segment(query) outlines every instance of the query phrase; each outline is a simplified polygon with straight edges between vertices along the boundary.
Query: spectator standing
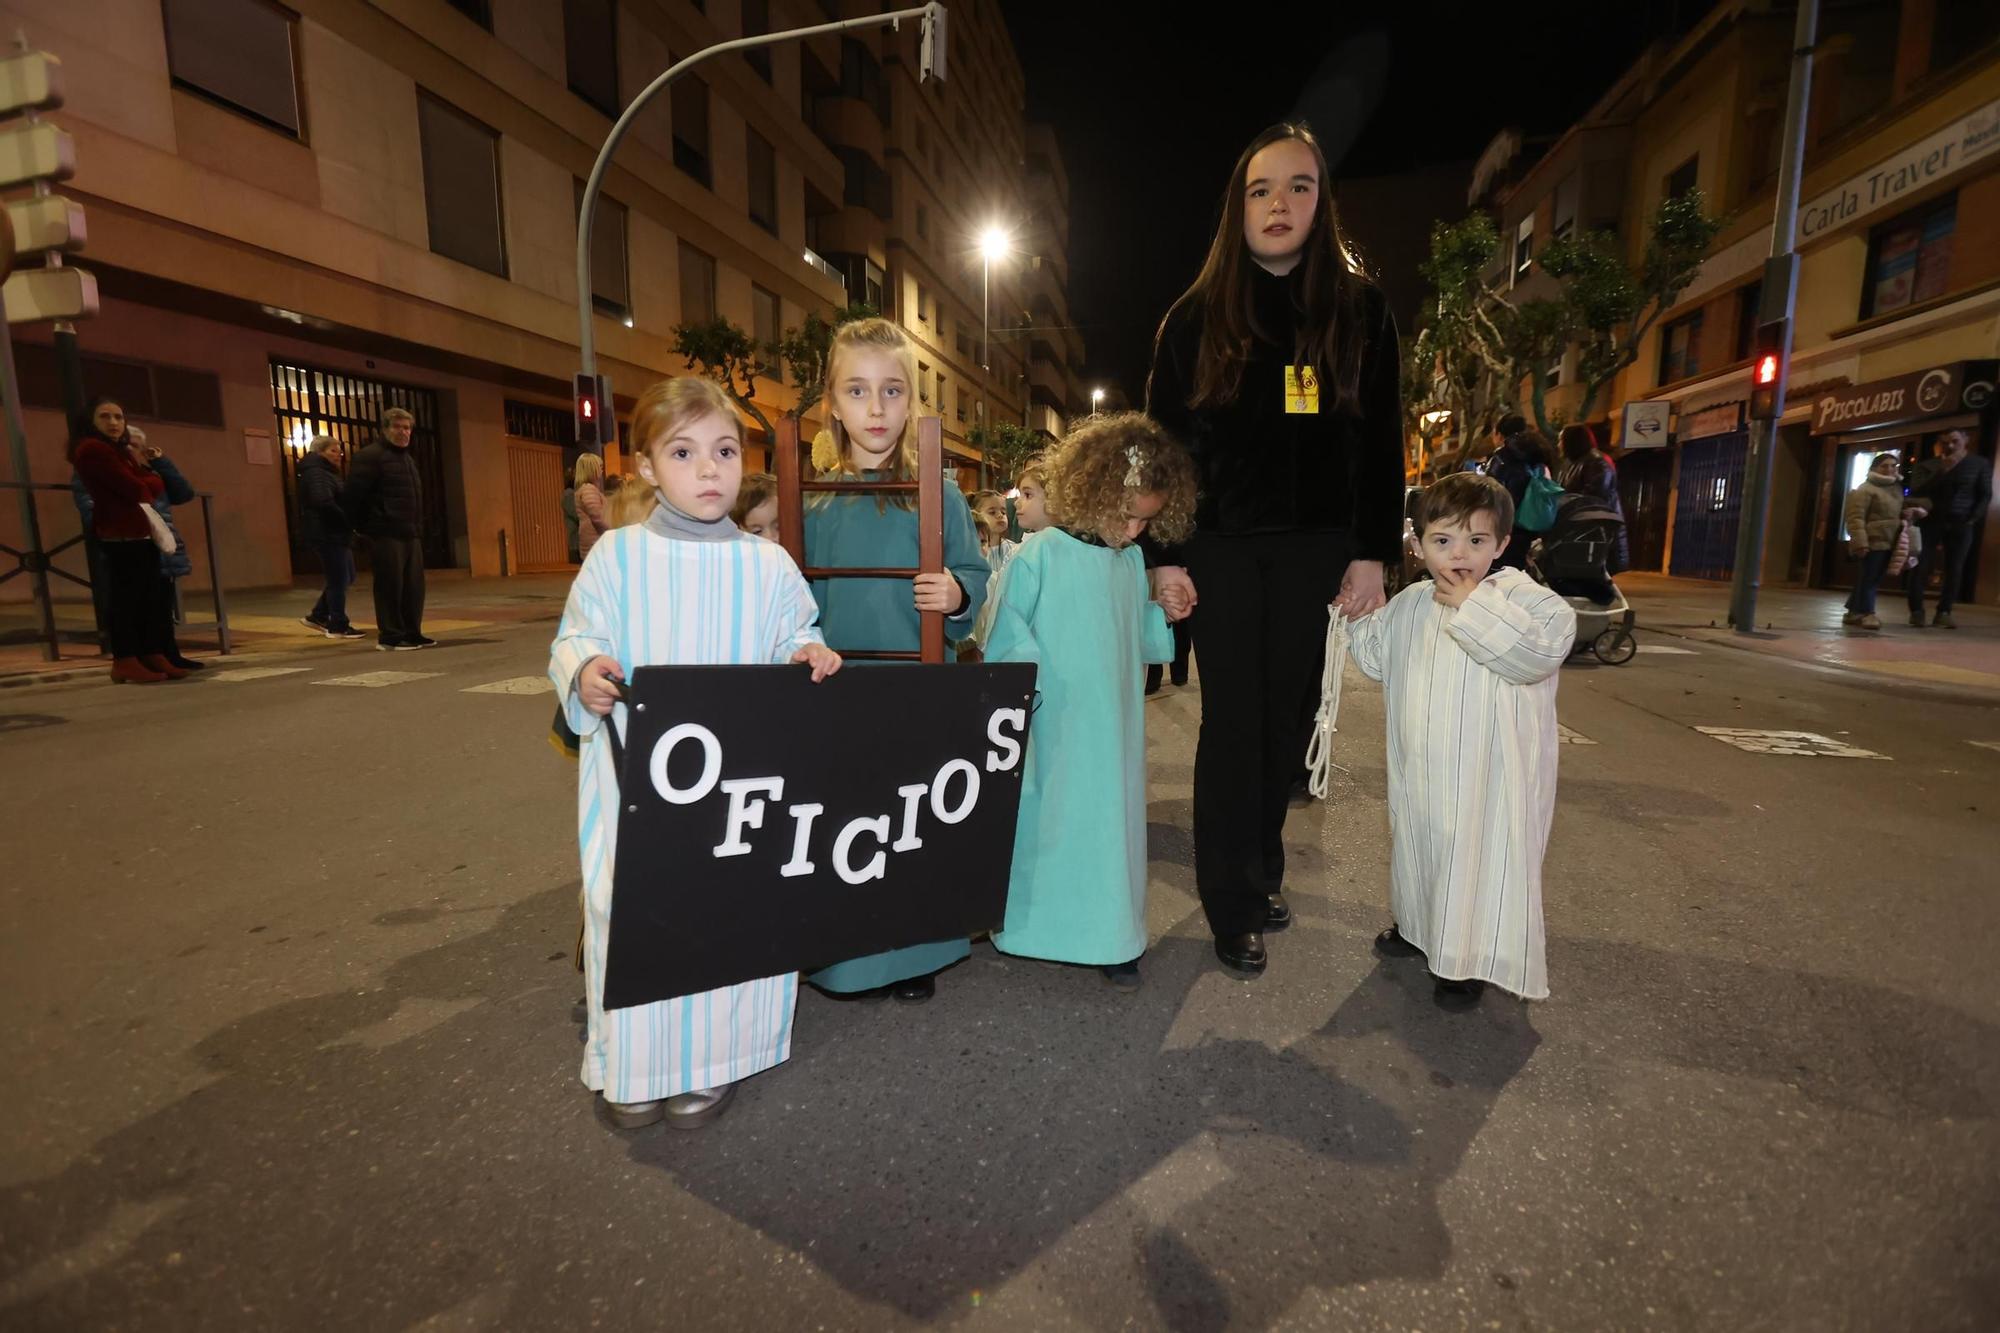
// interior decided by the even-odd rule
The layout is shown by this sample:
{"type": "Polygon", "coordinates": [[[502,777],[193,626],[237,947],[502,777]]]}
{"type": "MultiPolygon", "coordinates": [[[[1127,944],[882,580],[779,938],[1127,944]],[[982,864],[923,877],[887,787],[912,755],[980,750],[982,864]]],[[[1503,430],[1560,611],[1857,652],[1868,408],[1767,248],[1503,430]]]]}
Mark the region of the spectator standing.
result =
{"type": "Polygon", "coordinates": [[[166,496],[166,482],[157,470],[145,464],[130,443],[122,405],[110,398],[93,403],[89,425],[71,441],[67,453],[83,493],[79,505],[85,509],[85,528],[100,545],[106,598],[107,632],[113,662],[111,677],[115,683],[152,683],[189,674],[166,658],[174,649],[171,620],[171,589],[145,508],[166,496]]]}
{"type": "Polygon", "coordinates": [[[369,539],[379,651],[411,650],[435,646],[436,640],[423,636],[421,625],[425,596],[422,538],[423,493],[420,470],[410,451],[415,417],[403,408],[391,408],[381,416],[379,440],[360,451],[353,462],[342,503],[356,531],[369,539]]]}
{"type": "Polygon", "coordinates": [[[1526,424],[1519,415],[1502,418],[1498,428],[1503,440],[1486,464],[1485,474],[1500,482],[1509,492],[1516,521],[1509,538],[1495,562],[1497,568],[1525,569],[1530,544],[1541,534],[1518,526],[1518,516],[1530,482],[1540,471],[1554,477],[1558,469],[1558,460],[1546,437],[1526,424]]]}
{"type": "Polygon", "coordinates": [[[593,453],[582,453],[576,460],[573,476],[577,522],[577,547],[579,558],[586,558],[597,541],[611,526],[606,511],[606,499],[603,487],[603,462],[601,457],[593,453]]]}
{"type": "Polygon", "coordinates": [[[354,639],[366,637],[352,626],[346,611],[346,591],[355,578],[352,544],[353,528],[342,503],[344,486],[339,469],[344,449],[339,441],[325,434],[315,437],[297,471],[297,490],[303,538],[319,557],[324,577],[324,590],[302,622],[331,638],[354,639]]]}
{"type": "Polygon", "coordinates": [[[1923,549],[1915,570],[1908,576],[1907,593],[1911,626],[1924,626],[1924,593],[1933,567],[1940,568],[1940,587],[1933,627],[1957,629],[1952,613],[1972,545],[1991,503],[1992,467],[1990,460],[1969,452],[1971,432],[1961,427],[1947,432],[1940,438],[1937,465],[1911,492],[1911,502],[1928,509],[1922,527],[1923,549]]]}
{"type": "Polygon", "coordinates": [[[1895,452],[1882,452],[1874,456],[1868,477],[1847,496],[1843,509],[1843,525],[1847,533],[1850,553],[1860,561],[1854,590],[1847,602],[1842,624],[1873,630],[1881,627],[1876,612],[1876,592],[1903,533],[1906,518],[1918,515],[1915,509],[1907,510],[1899,473],[1900,461],[1895,452]]]}

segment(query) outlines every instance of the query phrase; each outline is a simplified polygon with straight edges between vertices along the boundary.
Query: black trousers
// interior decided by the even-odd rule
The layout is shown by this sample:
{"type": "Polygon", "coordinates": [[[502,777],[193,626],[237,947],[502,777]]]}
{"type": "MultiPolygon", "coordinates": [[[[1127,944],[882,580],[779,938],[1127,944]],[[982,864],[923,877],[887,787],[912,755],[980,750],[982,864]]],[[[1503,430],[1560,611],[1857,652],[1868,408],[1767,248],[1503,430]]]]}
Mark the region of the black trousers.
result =
{"type": "MultiPolygon", "coordinates": [[[[1170,665],[1171,677],[1175,684],[1184,684],[1188,676],[1192,634],[1192,619],[1184,619],[1171,624],[1175,646],[1175,655],[1170,665]]],[[[1156,663],[1148,665],[1146,687],[1148,693],[1156,692],[1168,667],[1156,663]]]]}
{"type": "Polygon", "coordinates": [[[172,585],[162,574],[160,550],[149,540],[115,540],[100,543],[107,607],[109,650],[115,659],[176,653],[172,625],[172,585]]]}
{"type": "Polygon", "coordinates": [[[371,537],[371,555],[374,605],[379,641],[390,645],[413,641],[420,636],[425,597],[425,576],[421,538],[371,537]]]}
{"type": "Polygon", "coordinates": [[[1967,558],[1973,543],[1974,529],[1970,524],[1956,525],[1937,524],[1924,526],[1921,531],[1924,548],[1919,556],[1916,568],[1905,576],[1907,601],[1912,613],[1922,614],[1928,582],[1933,568],[1941,565],[1937,612],[1946,615],[1953,610],[1961,585],[1967,558]]]}
{"type": "Polygon", "coordinates": [[[1202,660],[1202,714],[1194,777],[1194,840],[1198,891],[1211,929],[1218,937],[1262,930],[1270,894],[1282,888],[1284,868],[1282,835],[1292,783],[1304,764],[1328,613],[1349,559],[1344,534],[1292,532],[1238,536],[1196,535],[1185,556],[1201,602],[1194,623],[1194,648],[1202,660]]]}

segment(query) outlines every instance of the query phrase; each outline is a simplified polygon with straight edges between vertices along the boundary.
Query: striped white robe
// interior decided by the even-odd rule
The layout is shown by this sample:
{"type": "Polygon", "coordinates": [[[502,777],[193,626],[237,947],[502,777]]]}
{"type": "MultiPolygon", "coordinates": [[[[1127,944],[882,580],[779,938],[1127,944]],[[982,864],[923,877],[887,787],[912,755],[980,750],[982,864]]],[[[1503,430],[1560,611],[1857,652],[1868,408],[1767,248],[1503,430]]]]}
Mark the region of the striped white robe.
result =
{"type": "Polygon", "coordinates": [[[1435,602],[1429,580],[1405,589],[1382,610],[1351,626],[1351,653],[1363,673],[1384,683],[1387,707],[1388,802],[1392,836],[1392,909],[1400,934],[1424,951],[1431,971],[1440,978],[1485,980],[1531,1000],[1547,998],[1541,868],[1556,799],[1558,749],[1555,706],[1558,673],[1576,634],[1575,612],[1563,599],[1516,569],[1495,569],[1456,611],[1435,602]]]}
{"type": "MultiPolygon", "coordinates": [[[[552,650],[549,671],[570,724],[580,737],[579,828],[583,881],[588,1028],[582,1068],[583,1083],[615,1103],[645,1102],[737,1081],[788,1059],[797,984],[795,972],[672,1000],[606,1012],[602,1003],[611,909],[619,802],[617,779],[602,719],[584,709],[573,685],[585,662],[598,655],[614,656],[627,676],[639,665],[783,664],[805,644],[821,641],[811,590],[782,546],[746,537],[716,544],[669,539],[636,524],[607,532],[593,548],[575,579],[552,650]]],[[[619,704],[611,716],[623,730],[626,709],[619,704]]]]}

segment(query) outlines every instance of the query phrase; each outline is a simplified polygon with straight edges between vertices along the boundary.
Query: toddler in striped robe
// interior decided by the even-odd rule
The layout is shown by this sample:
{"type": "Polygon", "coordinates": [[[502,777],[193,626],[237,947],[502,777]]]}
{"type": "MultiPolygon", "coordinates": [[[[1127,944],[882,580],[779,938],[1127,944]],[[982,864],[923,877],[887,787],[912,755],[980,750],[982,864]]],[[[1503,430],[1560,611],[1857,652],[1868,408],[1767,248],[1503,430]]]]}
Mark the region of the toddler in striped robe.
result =
{"type": "Polygon", "coordinates": [[[1392,836],[1392,924],[1375,942],[1385,956],[1426,958],[1442,1006],[1471,1007],[1489,982],[1529,1000],[1547,998],[1541,873],[1557,784],[1556,676],[1576,637],[1575,613],[1565,600],[1517,569],[1492,569],[1513,527],[1514,505],[1504,485],[1480,474],[1460,473],[1443,478],[1424,493],[1419,516],[1424,561],[1432,579],[1418,582],[1351,628],[1350,651],[1363,674],[1383,683],[1387,709],[1388,804],[1392,836]]]}
{"type": "Polygon", "coordinates": [[[610,929],[619,804],[618,776],[604,730],[616,724],[617,685],[637,666],[805,663],[818,681],[838,670],[842,660],[822,642],[812,592],[784,547],[745,535],[729,517],[742,481],[741,424],[730,401],[714,383],[695,376],[658,383],[639,398],[631,424],[638,477],[657,492],[658,504],[643,523],[607,531],[594,546],[575,579],[551,654],[550,674],[570,725],[580,737],[579,830],[585,901],[584,953],[587,1011],[582,1081],[603,1098],[608,1119],[622,1129],[665,1121],[671,1128],[695,1128],[722,1113],[740,1080],[788,1059],[798,975],[764,978],[685,997],[611,1010],[602,1005],[610,929]]]}

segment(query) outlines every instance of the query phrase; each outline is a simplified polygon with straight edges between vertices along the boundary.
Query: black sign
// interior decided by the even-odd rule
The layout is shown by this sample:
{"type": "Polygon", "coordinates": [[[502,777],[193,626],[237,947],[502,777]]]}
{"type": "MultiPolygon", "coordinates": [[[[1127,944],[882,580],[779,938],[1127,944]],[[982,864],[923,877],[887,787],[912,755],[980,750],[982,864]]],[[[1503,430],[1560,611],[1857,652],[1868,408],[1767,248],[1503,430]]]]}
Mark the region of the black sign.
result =
{"type": "Polygon", "coordinates": [[[1811,436],[1917,420],[1927,417],[1985,410],[1995,396],[1996,362],[1988,360],[1959,362],[1865,384],[1824,390],[1814,397],[1811,436]]]}
{"type": "Polygon", "coordinates": [[[630,686],[604,1006],[619,1009],[911,945],[963,938],[1002,926],[1035,681],[1032,664],[851,667],[817,685],[803,666],[648,667],[635,670],[630,686]]]}

